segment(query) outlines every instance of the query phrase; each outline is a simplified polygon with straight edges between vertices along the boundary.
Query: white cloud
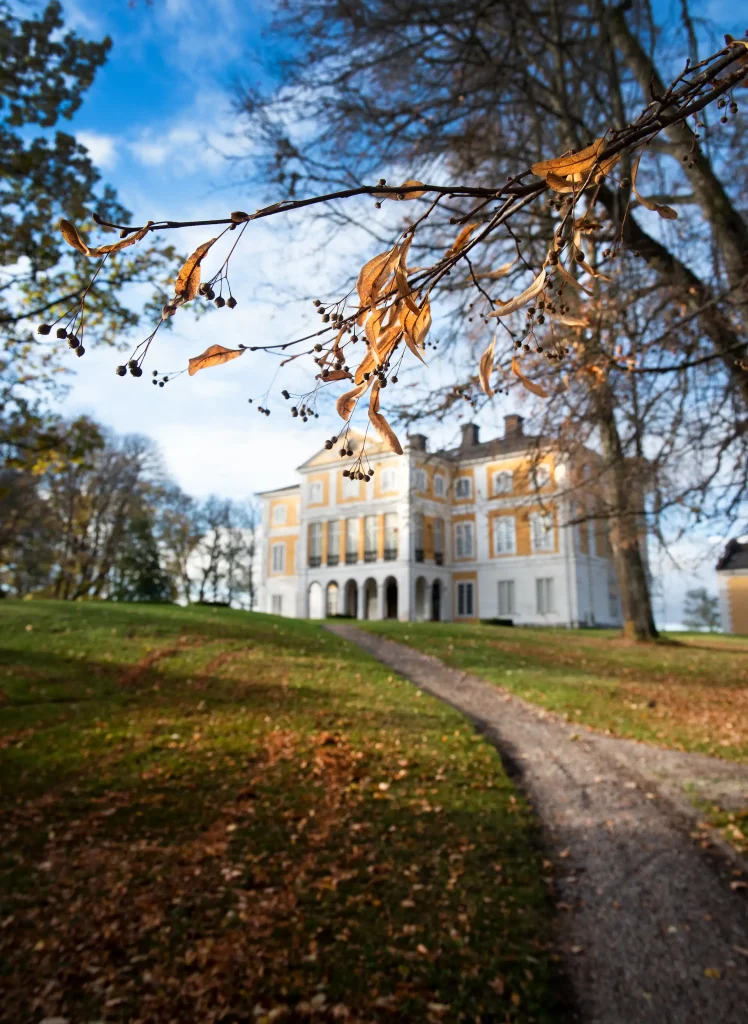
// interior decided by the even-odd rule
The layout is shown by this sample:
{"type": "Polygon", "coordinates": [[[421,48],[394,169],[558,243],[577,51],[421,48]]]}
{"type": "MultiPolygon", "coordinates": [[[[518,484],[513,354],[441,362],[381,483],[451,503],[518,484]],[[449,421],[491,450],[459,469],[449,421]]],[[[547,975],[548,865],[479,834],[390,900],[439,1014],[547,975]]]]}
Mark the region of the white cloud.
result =
{"type": "Polygon", "coordinates": [[[85,130],[76,132],[77,141],[88,149],[92,161],[100,168],[107,169],[111,168],[116,164],[118,156],[117,149],[117,140],[113,136],[85,130]]]}

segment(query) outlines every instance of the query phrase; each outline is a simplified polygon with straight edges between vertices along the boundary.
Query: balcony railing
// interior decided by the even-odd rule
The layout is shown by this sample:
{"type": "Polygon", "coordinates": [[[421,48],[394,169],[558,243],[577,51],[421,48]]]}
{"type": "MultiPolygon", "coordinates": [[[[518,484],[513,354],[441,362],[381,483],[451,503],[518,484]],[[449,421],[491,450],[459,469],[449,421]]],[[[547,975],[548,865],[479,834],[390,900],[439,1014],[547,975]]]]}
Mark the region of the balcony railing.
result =
{"type": "Polygon", "coordinates": [[[356,564],[358,560],[358,556],[357,552],[346,552],[345,560],[347,565],[351,565],[356,564]]]}
{"type": "Polygon", "coordinates": [[[366,550],[364,556],[364,560],[368,563],[377,561],[377,554],[376,550],[366,550]]]}
{"type": "Polygon", "coordinates": [[[384,561],[393,561],[397,559],[398,551],[396,547],[385,547],[384,552],[384,561]]]}
{"type": "Polygon", "coordinates": [[[442,552],[436,552],[434,556],[435,563],[440,566],[443,565],[444,557],[442,552]]]}
{"type": "Polygon", "coordinates": [[[337,566],[339,563],[339,556],[336,554],[328,554],[327,559],[327,566],[337,566]]]}
{"type": "Polygon", "coordinates": [[[415,548],[415,562],[424,562],[424,550],[421,548],[415,548]]]}
{"type": "Polygon", "coordinates": [[[321,565],[321,555],[309,555],[309,567],[315,568],[321,565]]]}

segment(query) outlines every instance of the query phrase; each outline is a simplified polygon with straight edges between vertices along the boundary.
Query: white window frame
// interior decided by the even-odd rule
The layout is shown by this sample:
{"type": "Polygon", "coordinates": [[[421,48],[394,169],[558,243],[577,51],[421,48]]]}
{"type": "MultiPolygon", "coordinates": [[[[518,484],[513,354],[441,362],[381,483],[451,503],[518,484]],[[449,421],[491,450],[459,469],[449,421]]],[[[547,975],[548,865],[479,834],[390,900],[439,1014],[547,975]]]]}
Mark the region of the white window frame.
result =
{"type": "Polygon", "coordinates": [[[474,524],[470,520],[463,522],[454,523],[454,545],[455,559],[468,559],[474,557],[474,524]]]}
{"type": "Polygon", "coordinates": [[[493,520],[493,532],[494,554],[516,554],[516,524],[514,516],[496,516],[493,520]]]}
{"type": "Polygon", "coordinates": [[[445,478],[443,474],[436,474],[433,478],[433,491],[435,497],[444,497],[445,493],[445,478]]]}
{"type": "Polygon", "coordinates": [[[271,614],[278,615],[282,615],[282,611],[283,601],[282,595],[271,595],[271,614]]]}
{"type": "Polygon", "coordinates": [[[322,504],[324,500],[324,490],[323,481],[309,481],[308,504],[313,505],[322,504]]]}
{"type": "Polygon", "coordinates": [[[493,479],[493,492],[495,495],[502,494],[512,494],[514,489],[513,475],[512,471],[503,470],[495,473],[493,479]]]}
{"type": "Polygon", "coordinates": [[[380,479],[380,491],[384,493],[395,492],[397,489],[397,469],[393,466],[387,466],[383,468],[380,479]]]}
{"type": "Polygon", "coordinates": [[[284,573],[286,561],[286,547],[285,543],[274,543],[271,548],[271,564],[273,573],[284,573]]]}
{"type": "Polygon", "coordinates": [[[367,515],[364,520],[365,552],[377,552],[378,538],[377,519],[377,515],[367,515]]]}
{"type": "Polygon", "coordinates": [[[346,519],[345,538],[345,547],[346,559],[349,554],[355,554],[358,558],[359,544],[359,519],[355,517],[346,519]]]}
{"type": "Polygon", "coordinates": [[[470,580],[456,582],[456,617],[461,618],[471,618],[475,617],[475,581],[470,580]]]}
{"type": "Polygon", "coordinates": [[[349,476],[350,477],[343,477],[342,494],[344,498],[360,498],[361,488],[361,481],[358,480],[349,476]]]}
{"type": "Polygon", "coordinates": [[[308,543],[309,545],[308,558],[314,557],[321,558],[322,552],[322,522],[308,523],[308,543]]]}
{"type": "Polygon", "coordinates": [[[472,497],[472,479],[468,476],[461,476],[456,478],[455,483],[455,498],[470,500],[472,497]]]}
{"type": "Polygon", "coordinates": [[[272,516],[272,525],[282,526],[287,524],[287,514],[288,510],[286,504],[279,504],[274,506],[272,516]]]}
{"type": "Polygon", "coordinates": [[[544,577],[540,578],[536,578],[536,612],[540,615],[547,615],[555,613],[555,590],[553,577],[544,577]]]}
{"type": "Polygon", "coordinates": [[[532,552],[551,552],[555,550],[555,528],[554,516],[552,512],[536,512],[529,515],[532,552]]]}
{"type": "Polygon", "coordinates": [[[499,580],[497,590],[498,590],[497,601],[498,615],[501,617],[512,616],[516,614],[516,589],[514,579],[508,580],[499,580]]]}
{"type": "Polygon", "coordinates": [[[396,512],[389,512],[384,514],[384,547],[386,551],[398,551],[398,516],[396,512]]]}
{"type": "Polygon", "coordinates": [[[426,471],[421,467],[413,469],[413,488],[415,491],[423,493],[427,490],[427,480],[426,471]]]}
{"type": "Polygon", "coordinates": [[[340,556],[340,520],[329,520],[327,524],[327,556],[340,556]]]}

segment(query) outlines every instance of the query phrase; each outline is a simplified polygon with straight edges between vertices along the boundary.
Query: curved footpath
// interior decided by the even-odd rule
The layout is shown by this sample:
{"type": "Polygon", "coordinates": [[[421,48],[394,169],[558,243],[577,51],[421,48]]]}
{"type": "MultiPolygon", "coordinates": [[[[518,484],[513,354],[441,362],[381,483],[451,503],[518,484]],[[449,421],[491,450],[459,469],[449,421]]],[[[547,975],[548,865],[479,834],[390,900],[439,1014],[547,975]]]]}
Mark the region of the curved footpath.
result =
{"type": "Polygon", "coordinates": [[[726,851],[705,850],[691,835],[697,814],[682,798],[683,780],[692,779],[699,790],[744,803],[748,792],[748,769],[704,757],[664,751],[631,741],[610,739],[561,720],[473,676],[448,667],[435,658],[345,624],[328,624],[327,629],[354,643],[426,691],[463,712],[493,742],[530,797],[544,827],[549,850],[556,863],[559,942],[576,995],[577,1018],[589,1024],[743,1024],[748,1020],[748,902],[739,860],[726,851]]]}

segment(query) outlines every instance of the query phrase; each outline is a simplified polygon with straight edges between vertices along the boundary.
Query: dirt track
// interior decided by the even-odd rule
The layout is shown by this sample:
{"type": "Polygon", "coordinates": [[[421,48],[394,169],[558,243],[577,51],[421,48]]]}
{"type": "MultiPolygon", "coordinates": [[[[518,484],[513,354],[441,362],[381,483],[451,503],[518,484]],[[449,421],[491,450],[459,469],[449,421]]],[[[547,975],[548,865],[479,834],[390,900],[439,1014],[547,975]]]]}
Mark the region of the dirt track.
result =
{"type": "Polygon", "coordinates": [[[359,646],[419,686],[465,713],[495,745],[530,797],[544,826],[550,854],[557,863],[558,941],[576,994],[579,1021],[596,1024],[743,1024],[748,1018],[748,900],[739,863],[724,851],[706,850],[689,835],[695,817],[682,795],[684,782],[692,782],[701,794],[744,802],[748,789],[748,769],[704,757],[657,750],[645,745],[579,730],[473,676],[448,667],[436,659],[342,623],[326,627],[359,646]]]}

